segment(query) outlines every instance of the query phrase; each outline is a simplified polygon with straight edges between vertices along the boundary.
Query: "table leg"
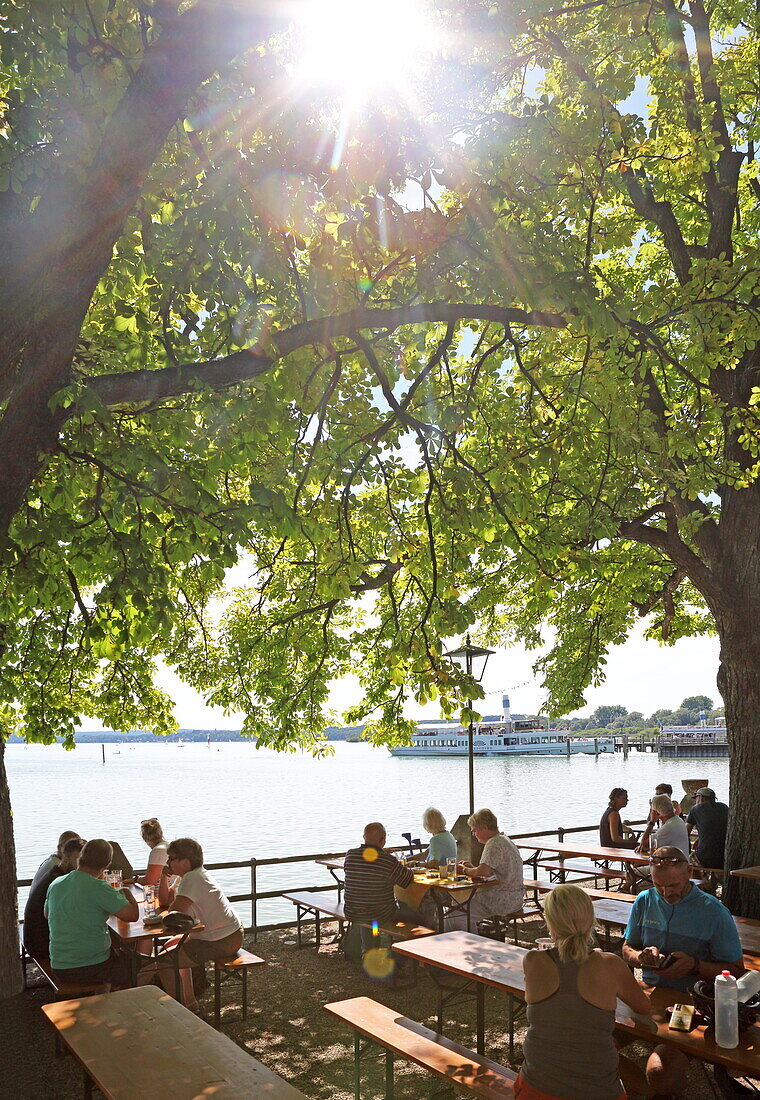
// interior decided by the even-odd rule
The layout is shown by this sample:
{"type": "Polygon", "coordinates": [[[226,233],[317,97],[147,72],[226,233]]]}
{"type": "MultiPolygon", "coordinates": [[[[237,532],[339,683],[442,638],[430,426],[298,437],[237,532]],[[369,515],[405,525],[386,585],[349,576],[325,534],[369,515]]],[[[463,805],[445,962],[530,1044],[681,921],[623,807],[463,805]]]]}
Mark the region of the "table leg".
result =
{"type": "Polygon", "coordinates": [[[355,1100],[360,1100],[361,1072],[361,1039],[358,1031],[354,1037],[354,1090],[355,1100]]]}
{"type": "Polygon", "coordinates": [[[508,1000],[509,1026],[509,1059],[510,1063],[514,1063],[514,997],[512,993],[508,993],[508,1000]]]}
{"type": "Polygon", "coordinates": [[[337,885],[337,890],[338,900],[340,903],[342,891],[344,886],[344,882],[339,878],[337,874],[333,868],[328,868],[330,873],[337,885]]]}
{"type": "Polygon", "coordinates": [[[485,988],[482,982],[478,982],[476,989],[476,1052],[482,1055],[484,1054],[485,1040],[485,988]]]}
{"type": "Polygon", "coordinates": [[[390,1051],[386,1051],[385,1068],[385,1096],[386,1100],[393,1100],[394,1096],[394,1054],[390,1051]]]}
{"type": "Polygon", "coordinates": [[[299,949],[302,945],[302,908],[300,904],[296,902],[297,918],[297,942],[299,949]]]}

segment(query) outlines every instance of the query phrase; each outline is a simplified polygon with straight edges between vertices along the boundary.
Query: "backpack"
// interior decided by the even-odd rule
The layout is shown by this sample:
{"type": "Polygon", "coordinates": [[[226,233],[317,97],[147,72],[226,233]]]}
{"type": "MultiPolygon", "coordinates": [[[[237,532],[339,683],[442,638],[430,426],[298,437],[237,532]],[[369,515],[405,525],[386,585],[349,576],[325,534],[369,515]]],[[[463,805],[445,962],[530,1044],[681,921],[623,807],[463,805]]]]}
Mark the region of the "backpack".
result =
{"type": "Polygon", "coordinates": [[[349,924],[342,937],[340,943],[340,948],[346,958],[351,961],[357,962],[361,962],[363,953],[362,948],[361,929],[358,924],[349,924]]]}

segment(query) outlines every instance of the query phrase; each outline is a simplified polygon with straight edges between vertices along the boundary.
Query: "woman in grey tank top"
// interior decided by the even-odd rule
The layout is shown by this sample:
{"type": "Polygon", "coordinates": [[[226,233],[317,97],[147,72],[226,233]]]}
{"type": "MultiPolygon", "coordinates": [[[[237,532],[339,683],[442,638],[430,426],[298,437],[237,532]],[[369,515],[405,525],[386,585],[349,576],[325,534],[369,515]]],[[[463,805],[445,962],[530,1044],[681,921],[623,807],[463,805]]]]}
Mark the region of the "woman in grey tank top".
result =
{"type": "Polygon", "coordinates": [[[524,962],[528,1031],[523,1045],[525,1060],[516,1083],[515,1096],[521,1100],[625,1100],[626,1094],[619,1076],[619,1056],[613,1037],[617,996],[636,1012],[650,1014],[650,1001],[621,957],[590,948],[593,941],[594,911],[590,897],[575,885],[560,885],[546,896],[545,920],[556,945],[549,951],[529,951],[524,962]]]}

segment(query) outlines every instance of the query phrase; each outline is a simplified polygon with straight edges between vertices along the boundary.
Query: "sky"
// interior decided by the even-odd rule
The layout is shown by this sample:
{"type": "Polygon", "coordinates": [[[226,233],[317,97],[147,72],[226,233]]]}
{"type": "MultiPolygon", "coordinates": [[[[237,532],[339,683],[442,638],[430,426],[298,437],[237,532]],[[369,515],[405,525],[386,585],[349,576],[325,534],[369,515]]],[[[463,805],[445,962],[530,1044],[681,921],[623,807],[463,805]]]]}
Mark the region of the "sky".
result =
{"type": "MultiPolygon", "coordinates": [[[[587,690],[585,707],[572,714],[587,717],[600,704],[620,704],[630,711],[641,711],[646,718],[657,709],[675,709],[687,695],[705,694],[713,700],[716,706],[723,706],[716,686],[719,646],[716,638],[683,639],[670,648],[644,639],[642,625],[636,628],[625,644],[614,648],[609,655],[604,683],[587,690]]],[[[509,649],[497,651],[489,660],[483,680],[486,697],[478,706],[482,713],[500,713],[502,691],[509,695],[513,713],[537,713],[542,708],[542,687],[530,668],[538,655],[515,646],[509,649]]],[[[220,710],[204,706],[203,698],[165,669],[159,681],[176,701],[175,715],[182,728],[237,729],[243,719],[238,715],[227,716],[220,710]]],[[[335,684],[330,704],[339,711],[357,700],[357,687],[354,681],[347,679],[335,684]]],[[[420,707],[412,702],[407,710],[410,717],[427,718],[439,717],[436,706],[420,707]]],[[[89,722],[84,728],[100,728],[89,722]]]]}

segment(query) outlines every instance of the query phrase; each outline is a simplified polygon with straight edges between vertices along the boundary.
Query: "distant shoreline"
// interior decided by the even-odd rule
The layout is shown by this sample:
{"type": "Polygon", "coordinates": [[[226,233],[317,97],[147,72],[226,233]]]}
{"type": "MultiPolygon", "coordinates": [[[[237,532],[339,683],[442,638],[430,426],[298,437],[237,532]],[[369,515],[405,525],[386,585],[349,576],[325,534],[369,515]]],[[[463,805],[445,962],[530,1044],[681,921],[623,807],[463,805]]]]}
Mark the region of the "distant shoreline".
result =
{"type": "MultiPolygon", "coordinates": [[[[162,744],[193,743],[207,743],[238,742],[256,744],[256,738],[243,735],[240,730],[202,729],[182,729],[168,736],[155,735],[147,731],[131,731],[124,733],[109,730],[99,731],[80,731],[75,734],[75,744],[127,744],[150,743],[162,744]]],[[[361,741],[362,727],[347,727],[345,728],[331,728],[325,731],[325,736],[328,741],[361,741]]],[[[5,744],[26,744],[25,739],[13,733],[7,740],[5,744]]],[[[58,744],[63,739],[57,738],[58,744]]]]}

